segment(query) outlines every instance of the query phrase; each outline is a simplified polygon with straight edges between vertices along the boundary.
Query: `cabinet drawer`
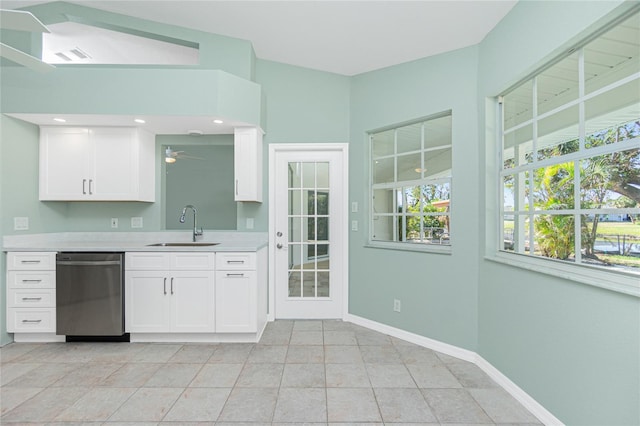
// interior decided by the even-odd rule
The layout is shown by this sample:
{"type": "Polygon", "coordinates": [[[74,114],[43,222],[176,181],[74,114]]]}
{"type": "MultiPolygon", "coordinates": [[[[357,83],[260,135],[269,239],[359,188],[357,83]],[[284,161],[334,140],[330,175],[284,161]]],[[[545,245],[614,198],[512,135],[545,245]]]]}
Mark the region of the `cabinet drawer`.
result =
{"type": "Polygon", "coordinates": [[[165,270],[169,269],[169,259],[170,255],[169,253],[155,252],[127,252],[125,256],[125,266],[126,270],[165,270]]]}
{"type": "Polygon", "coordinates": [[[7,270],[55,270],[56,254],[55,252],[9,252],[7,255],[7,270]]]}
{"type": "Polygon", "coordinates": [[[219,253],[216,254],[216,270],[256,270],[256,252],[228,253],[219,253]]]}
{"type": "Polygon", "coordinates": [[[171,254],[171,270],[209,270],[213,271],[214,267],[214,254],[207,252],[176,252],[171,254]]]}
{"type": "Polygon", "coordinates": [[[8,287],[11,288],[55,288],[56,279],[56,275],[55,271],[30,272],[31,271],[8,271],[8,287]]]}
{"type": "Polygon", "coordinates": [[[55,308],[9,308],[7,312],[7,332],[55,332],[55,308]]]}
{"type": "Polygon", "coordinates": [[[37,308],[48,307],[52,308],[56,306],[55,302],[56,300],[56,289],[8,289],[7,296],[8,307],[12,308],[28,308],[35,307],[37,308]]]}

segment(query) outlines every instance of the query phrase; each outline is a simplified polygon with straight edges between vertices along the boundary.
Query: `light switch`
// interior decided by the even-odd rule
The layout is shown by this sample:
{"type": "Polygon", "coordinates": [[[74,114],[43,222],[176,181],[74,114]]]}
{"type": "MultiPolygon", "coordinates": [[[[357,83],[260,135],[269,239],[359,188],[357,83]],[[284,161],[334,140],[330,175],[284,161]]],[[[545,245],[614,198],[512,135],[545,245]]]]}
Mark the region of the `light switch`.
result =
{"type": "Polygon", "coordinates": [[[351,212],[353,213],[357,213],[358,211],[358,202],[352,202],[351,205],[351,212]]]}
{"type": "Polygon", "coordinates": [[[358,221],[356,220],[352,220],[351,223],[351,230],[354,231],[358,231],[358,221]]]}
{"type": "Polygon", "coordinates": [[[143,226],[143,218],[141,217],[132,217],[131,220],[131,228],[142,228],[143,226]]]}
{"type": "Polygon", "coordinates": [[[246,218],[246,229],[253,229],[254,227],[254,219],[252,218],[246,218]]]}

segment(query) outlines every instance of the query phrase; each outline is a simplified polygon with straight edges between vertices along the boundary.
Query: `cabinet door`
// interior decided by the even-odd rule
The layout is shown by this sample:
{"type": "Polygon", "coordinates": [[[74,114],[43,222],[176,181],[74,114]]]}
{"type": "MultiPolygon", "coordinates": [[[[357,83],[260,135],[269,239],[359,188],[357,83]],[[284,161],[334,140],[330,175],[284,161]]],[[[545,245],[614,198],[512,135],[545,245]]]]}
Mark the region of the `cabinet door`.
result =
{"type": "Polygon", "coordinates": [[[92,166],[95,170],[91,196],[96,199],[103,200],[136,200],[139,182],[138,175],[138,153],[135,135],[135,129],[129,128],[94,128],[89,130],[89,137],[95,148],[95,155],[92,160],[92,166]]]}
{"type": "Polygon", "coordinates": [[[262,133],[260,129],[254,128],[236,128],[234,132],[234,163],[235,185],[235,201],[247,201],[262,202],[262,133]]]}
{"type": "Polygon", "coordinates": [[[89,187],[92,183],[93,177],[90,167],[91,158],[93,158],[93,147],[88,138],[88,130],[81,128],[52,128],[42,127],[40,138],[40,173],[39,182],[40,200],[83,200],[89,195],[89,187]]]}
{"type": "Polygon", "coordinates": [[[214,299],[214,273],[210,271],[172,271],[169,286],[169,290],[172,308],[171,319],[171,328],[173,332],[215,332],[214,299]]]}
{"type": "Polygon", "coordinates": [[[170,308],[171,298],[169,284],[169,277],[163,272],[141,271],[127,271],[126,276],[125,323],[125,332],[170,332],[170,308]]]}
{"type": "Polygon", "coordinates": [[[216,332],[257,332],[257,284],[255,271],[217,271],[215,280],[216,292],[215,310],[216,316],[216,332]]]}

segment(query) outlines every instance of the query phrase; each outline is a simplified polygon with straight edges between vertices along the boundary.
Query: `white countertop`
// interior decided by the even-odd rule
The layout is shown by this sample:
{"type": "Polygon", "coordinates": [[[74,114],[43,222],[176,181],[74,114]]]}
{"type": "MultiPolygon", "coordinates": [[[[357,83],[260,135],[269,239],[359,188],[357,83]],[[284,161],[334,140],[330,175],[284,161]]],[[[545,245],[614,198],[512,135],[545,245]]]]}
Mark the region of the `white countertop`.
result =
{"type": "Polygon", "coordinates": [[[91,251],[102,252],[164,251],[197,251],[206,252],[239,251],[255,251],[267,245],[268,237],[266,232],[245,232],[205,230],[203,236],[197,238],[198,243],[218,243],[211,246],[148,246],[152,244],[172,242],[185,243],[192,241],[192,234],[188,231],[132,232],[74,232],[35,234],[3,236],[3,251],[70,251],[87,252],[91,251]]]}

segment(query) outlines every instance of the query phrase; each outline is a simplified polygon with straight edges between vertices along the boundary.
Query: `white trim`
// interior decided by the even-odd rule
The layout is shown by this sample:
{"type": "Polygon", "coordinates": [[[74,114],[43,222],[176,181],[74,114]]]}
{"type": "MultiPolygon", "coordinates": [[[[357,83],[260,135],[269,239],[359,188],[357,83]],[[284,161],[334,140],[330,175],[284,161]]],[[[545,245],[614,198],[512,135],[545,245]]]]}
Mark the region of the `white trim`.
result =
{"type": "Polygon", "coordinates": [[[487,361],[479,355],[475,354],[474,364],[482,370],[492,379],[515,399],[520,403],[532,414],[545,425],[563,425],[563,423],[533,398],[487,361]]]}
{"type": "MultiPolygon", "coordinates": [[[[342,226],[345,231],[342,241],[343,245],[343,256],[342,281],[343,285],[342,308],[342,319],[345,320],[348,315],[349,299],[349,232],[349,212],[348,208],[349,204],[349,143],[270,143],[269,148],[269,186],[268,190],[269,198],[269,229],[268,233],[270,242],[275,241],[275,202],[275,164],[277,152],[308,151],[335,151],[341,153],[343,168],[342,172],[343,178],[342,186],[347,189],[342,192],[342,200],[345,211],[342,226]]],[[[267,321],[275,321],[275,269],[273,264],[275,257],[275,244],[269,244],[269,296],[267,321]]]]}
{"type": "Polygon", "coordinates": [[[351,314],[349,314],[346,320],[350,322],[379,332],[385,334],[410,342],[465,361],[471,362],[475,362],[476,357],[476,353],[471,351],[454,346],[416,334],[384,324],[351,314]]]}
{"type": "Polygon", "coordinates": [[[345,318],[349,322],[416,344],[459,359],[473,363],[487,374],[492,379],[515,399],[524,406],[527,410],[545,425],[562,425],[564,424],[533,398],[487,361],[475,352],[409,332],[364,318],[350,314],[345,318]]]}
{"type": "Polygon", "coordinates": [[[13,343],[43,343],[62,342],[66,341],[66,335],[57,335],[54,333],[13,333],[13,343]]]}
{"type": "Polygon", "coordinates": [[[589,285],[637,297],[640,297],[640,286],[637,275],[624,271],[615,271],[605,270],[600,267],[592,266],[584,264],[573,264],[558,260],[535,257],[527,254],[519,253],[508,253],[501,251],[492,256],[485,256],[484,259],[520,268],[561,278],[572,281],[589,285]]]}

